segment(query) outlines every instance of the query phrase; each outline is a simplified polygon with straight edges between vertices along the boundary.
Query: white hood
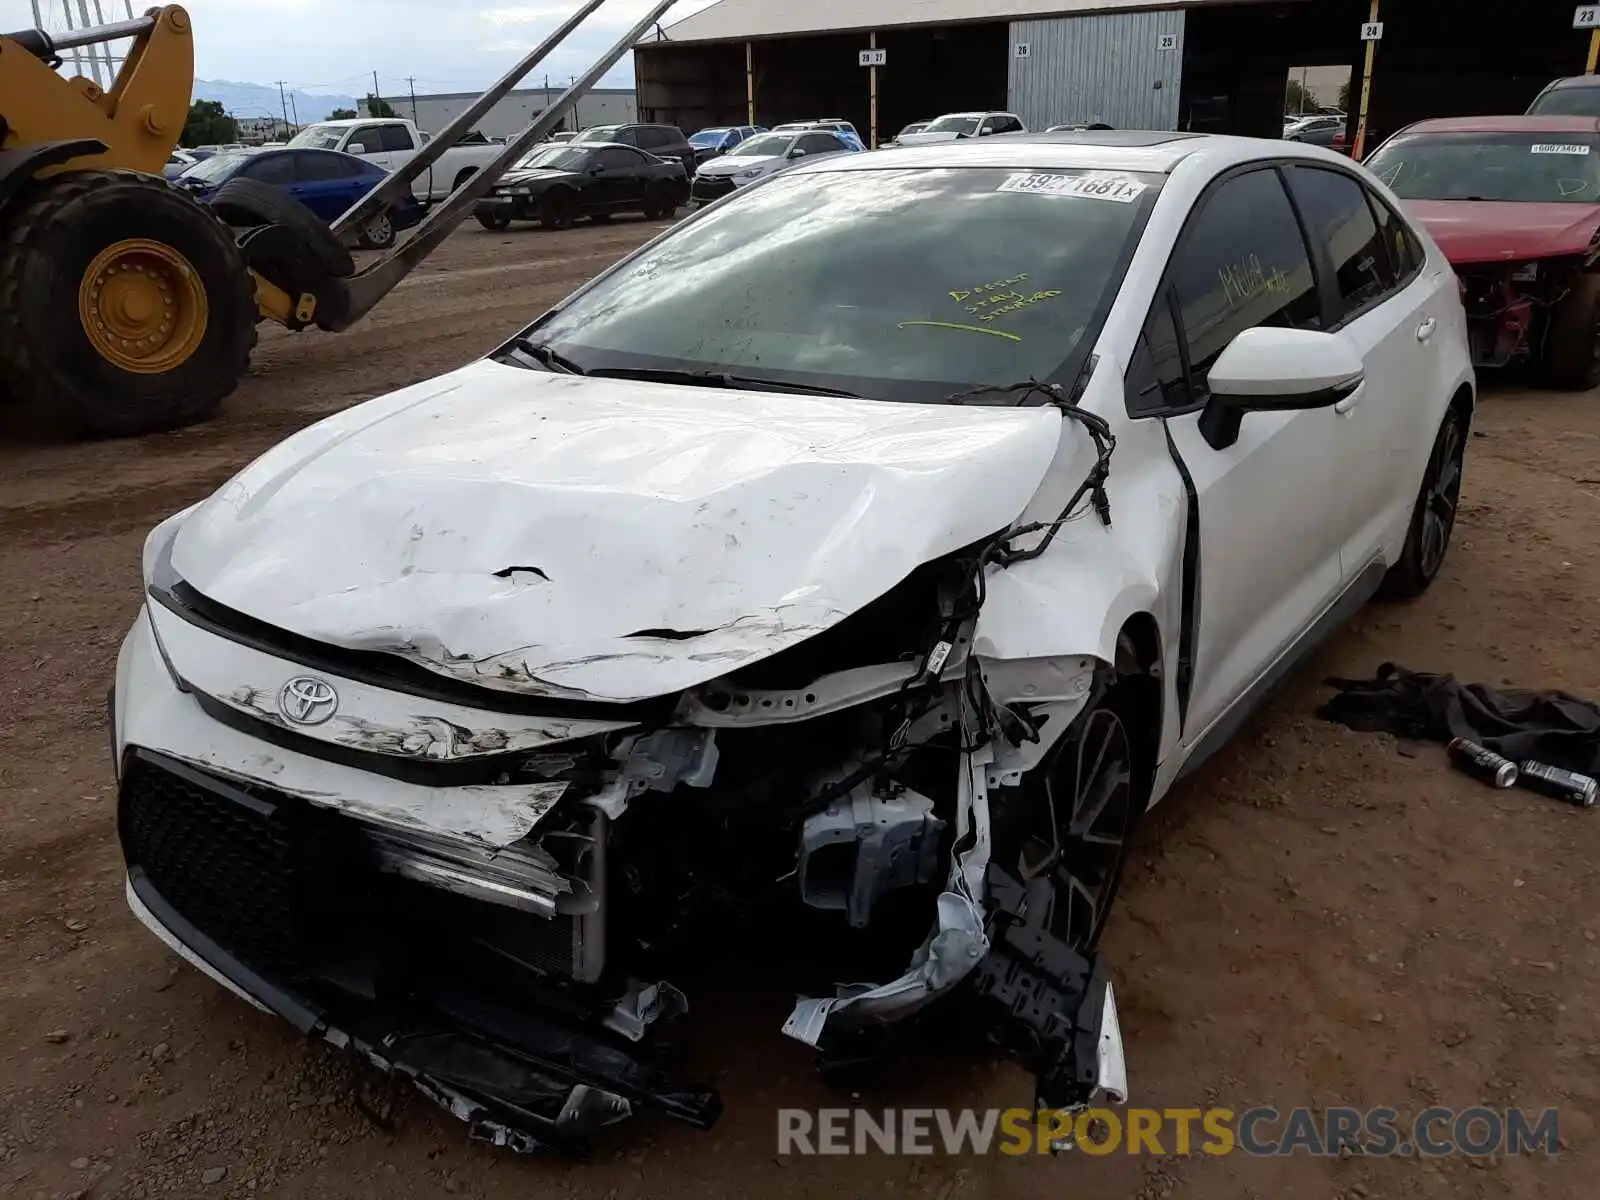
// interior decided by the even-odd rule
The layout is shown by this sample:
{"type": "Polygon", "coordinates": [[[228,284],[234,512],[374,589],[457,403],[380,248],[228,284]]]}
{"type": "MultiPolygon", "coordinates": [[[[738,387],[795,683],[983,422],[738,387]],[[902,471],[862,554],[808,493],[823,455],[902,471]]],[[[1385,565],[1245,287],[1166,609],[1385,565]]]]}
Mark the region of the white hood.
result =
{"type": "Polygon", "coordinates": [[[789,165],[789,159],[780,154],[748,154],[741,158],[725,155],[702,165],[695,173],[707,179],[720,179],[727,175],[739,176],[748,171],[760,171],[762,175],[768,175],[781,168],[789,165]]]}
{"type": "Polygon", "coordinates": [[[954,131],[922,131],[916,133],[900,135],[896,140],[899,145],[906,146],[947,142],[958,140],[963,136],[954,131]]]}
{"type": "Polygon", "coordinates": [[[396,653],[441,673],[506,691],[620,701],[670,694],[717,678],[816,634],[864,606],[922,564],[1012,523],[1036,491],[1060,445],[1061,417],[1055,410],[921,405],[709,389],[557,375],[484,361],[351,409],[295,435],[250,465],[187,518],[174,543],[173,566],[202,595],[275,626],[338,646],[396,653]]]}

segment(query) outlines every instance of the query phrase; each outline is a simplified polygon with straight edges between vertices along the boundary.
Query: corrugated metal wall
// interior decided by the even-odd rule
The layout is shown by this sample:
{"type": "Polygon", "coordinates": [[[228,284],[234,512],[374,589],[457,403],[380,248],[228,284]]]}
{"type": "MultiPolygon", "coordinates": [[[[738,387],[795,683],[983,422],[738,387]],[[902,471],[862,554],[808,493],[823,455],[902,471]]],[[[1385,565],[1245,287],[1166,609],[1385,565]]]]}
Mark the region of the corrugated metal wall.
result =
{"type": "Polygon", "coordinates": [[[1008,96],[1010,107],[1032,131],[1068,122],[1103,122],[1121,129],[1175,130],[1178,121],[1185,18],[1183,10],[1067,17],[1012,22],[1008,96]]]}

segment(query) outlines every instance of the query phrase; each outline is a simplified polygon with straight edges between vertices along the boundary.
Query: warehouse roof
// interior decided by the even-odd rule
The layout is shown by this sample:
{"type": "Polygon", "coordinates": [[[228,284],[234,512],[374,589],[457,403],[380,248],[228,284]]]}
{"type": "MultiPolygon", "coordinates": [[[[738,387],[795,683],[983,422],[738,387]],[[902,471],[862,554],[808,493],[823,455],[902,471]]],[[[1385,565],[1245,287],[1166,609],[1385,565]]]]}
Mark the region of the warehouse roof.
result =
{"type": "MultiPolygon", "coordinates": [[[[1122,10],[1185,7],[1215,0],[1172,0],[1164,5],[1157,0],[803,0],[722,0],[665,28],[663,40],[674,42],[734,41],[782,36],[1000,20],[1061,15],[1081,15],[1122,10]]],[[[649,44],[659,40],[653,36],[641,44],[649,44]]]]}

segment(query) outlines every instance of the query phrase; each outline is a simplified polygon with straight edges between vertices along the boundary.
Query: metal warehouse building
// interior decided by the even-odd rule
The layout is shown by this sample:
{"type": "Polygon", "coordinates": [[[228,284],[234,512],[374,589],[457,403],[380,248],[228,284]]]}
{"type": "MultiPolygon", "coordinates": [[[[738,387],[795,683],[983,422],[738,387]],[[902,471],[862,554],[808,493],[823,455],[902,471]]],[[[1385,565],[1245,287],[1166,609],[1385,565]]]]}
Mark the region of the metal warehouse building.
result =
{"type": "MultiPolygon", "coordinates": [[[[496,104],[474,128],[486,137],[510,137],[522,131],[562,93],[563,87],[558,85],[514,90],[496,104]]],[[[422,131],[437,133],[480,96],[480,92],[389,96],[384,97],[398,116],[411,118],[422,131]]],[[[631,89],[596,88],[585,94],[578,102],[575,114],[568,114],[563,127],[576,130],[597,125],[631,122],[636,119],[635,92],[631,89]]],[[[367,102],[363,99],[359,106],[360,115],[369,116],[367,102]]]]}
{"type": "Polygon", "coordinates": [[[687,130],[728,123],[773,123],[811,117],[843,117],[881,141],[911,121],[967,109],[1008,109],[1034,129],[1071,121],[1100,121],[1122,128],[1189,129],[1278,137],[1289,71],[1326,66],[1352,70],[1351,108],[1358,106],[1368,47],[1373,49],[1368,140],[1424,116],[1521,111],[1550,78],[1584,71],[1588,38],[1575,30],[1573,5],[1556,0],[1207,0],[1159,5],[1139,0],[724,0],[663,29],[634,51],[640,120],[676,123],[687,130]]]}

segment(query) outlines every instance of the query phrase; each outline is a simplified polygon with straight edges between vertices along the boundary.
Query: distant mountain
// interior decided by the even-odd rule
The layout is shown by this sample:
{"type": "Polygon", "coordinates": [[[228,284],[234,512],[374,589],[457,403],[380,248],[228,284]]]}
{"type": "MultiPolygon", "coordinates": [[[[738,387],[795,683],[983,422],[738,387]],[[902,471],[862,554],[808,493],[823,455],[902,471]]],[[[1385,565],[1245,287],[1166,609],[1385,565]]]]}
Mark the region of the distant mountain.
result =
{"type": "MultiPolygon", "coordinates": [[[[194,99],[218,101],[235,117],[282,116],[284,106],[277,86],[239,82],[196,79],[192,93],[194,99]]],[[[290,100],[289,119],[305,123],[324,119],[336,108],[357,109],[357,99],[351,96],[314,94],[286,88],[284,96],[290,100]]]]}

